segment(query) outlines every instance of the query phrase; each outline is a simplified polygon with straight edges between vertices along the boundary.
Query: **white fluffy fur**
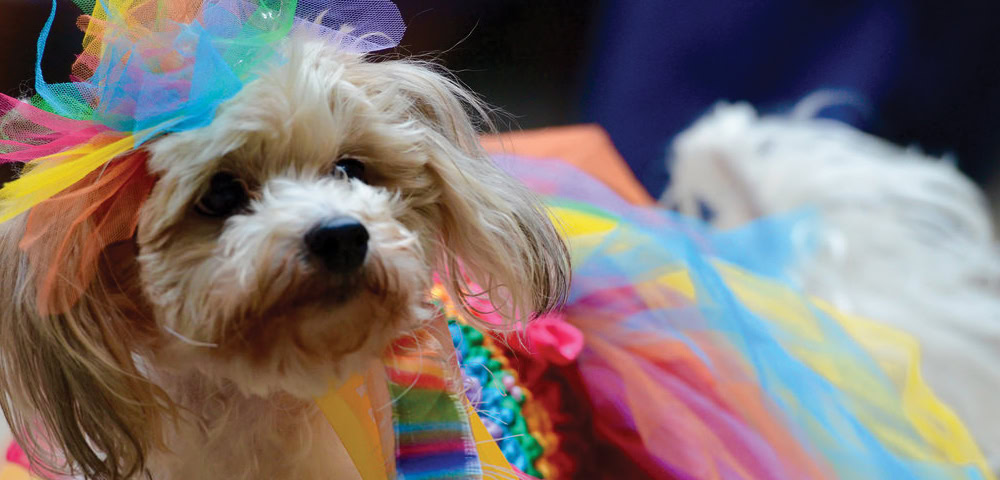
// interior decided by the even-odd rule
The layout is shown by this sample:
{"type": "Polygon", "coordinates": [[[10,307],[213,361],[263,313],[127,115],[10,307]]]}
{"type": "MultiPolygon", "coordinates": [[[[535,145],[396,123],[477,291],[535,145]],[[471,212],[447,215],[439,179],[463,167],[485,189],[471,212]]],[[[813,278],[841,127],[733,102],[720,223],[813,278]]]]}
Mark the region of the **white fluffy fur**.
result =
{"type": "Polygon", "coordinates": [[[1000,467],[1000,412],[994,399],[1000,388],[1000,264],[991,221],[982,193],[946,160],[929,157],[916,150],[900,148],[837,122],[812,118],[807,114],[761,117],[747,104],[722,104],[677,138],[669,161],[673,182],[660,202],[696,216],[700,200],[715,211],[714,225],[725,228],[737,226],[756,217],[806,207],[817,208],[823,221],[820,249],[794,272],[808,292],[833,302],[840,309],[887,323],[915,336],[922,343],[924,376],[936,393],[959,414],[984,450],[994,470],[1000,467]]]}

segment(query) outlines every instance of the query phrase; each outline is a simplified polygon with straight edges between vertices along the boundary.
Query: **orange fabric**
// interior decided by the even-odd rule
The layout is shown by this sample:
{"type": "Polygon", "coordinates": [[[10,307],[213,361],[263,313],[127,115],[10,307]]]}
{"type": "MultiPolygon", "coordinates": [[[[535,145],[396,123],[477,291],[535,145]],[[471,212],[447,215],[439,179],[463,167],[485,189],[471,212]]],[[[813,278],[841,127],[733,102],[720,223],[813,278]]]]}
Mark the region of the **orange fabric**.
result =
{"type": "Polygon", "coordinates": [[[58,314],[76,302],[95,277],[100,256],[108,245],[131,238],[137,226],[139,212],[153,185],[153,180],[146,171],[147,152],[139,151],[114,160],[58,194],[32,208],[28,216],[26,230],[19,247],[28,254],[30,265],[36,269],[37,307],[41,315],[58,314]]]}
{"type": "Polygon", "coordinates": [[[580,169],[603,182],[630,203],[637,205],[652,205],[656,202],[641,185],[635,177],[603,128],[597,125],[588,124],[560,127],[555,127],[485,136],[481,140],[483,147],[490,153],[542,158],[558,158],[580,169]]]}

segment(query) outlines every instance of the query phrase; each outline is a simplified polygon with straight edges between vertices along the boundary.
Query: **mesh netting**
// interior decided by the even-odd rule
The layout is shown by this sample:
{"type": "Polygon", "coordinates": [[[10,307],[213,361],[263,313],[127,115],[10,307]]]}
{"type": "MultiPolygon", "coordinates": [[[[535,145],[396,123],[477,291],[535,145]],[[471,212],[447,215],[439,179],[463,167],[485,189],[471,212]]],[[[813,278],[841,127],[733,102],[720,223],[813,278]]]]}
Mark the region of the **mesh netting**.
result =
{"type": "MultiPolygon", "coordinates": [[[[96,3],[89,0],[78,0],[80,7],[94,13],[80,17],[79,25],[85,30],[82,52],[72,69],[74,82],[55,84],[46,83],[39,69],[36,73],[36,89],[51,111],[70,118],[95,121],[117,131],[136,133],[140,144],[158,133],[195,128],[207,124],[219,103],[235,95],[258,71],[261,63],[274,57],[282,40],[295,29],[323,39],[340,50],[361,53],[392,47],[401,39],[404,27],[396,5],[384,0],[319,2],[216,0],[201,1],[133,0],[114,0],[96,3]]],[[[38,42],[40,51],[48,35],[55,10],[53,5],[53,13],[38,42]]]]}
{"type": "Polygon", "coordinates": [[[26,162],[57,153],[81,144],[108,129],[100,125],[68,119],[45,111],[13,98],[0,94],[0,147],[0,163],[17,162],[26,162]]]}
{"type": "Polygon", "coordinates": [[[586,342],[576,364],[591,407],[594,430],[637,462],[652,478],[741,479],[982,479],[993,478],[979,449],[958,416],[937,398],[921,377],[920,343],[905,333],[867,319],[846,315],[788,286],[782,273],[807,252],[821,221],[806,211],[759,221],[719,233],[693,219],[685,219],[666,210],[626,205],[613,191],[569,165],[556,160],[537,161],[508,157],[504,162],[519,179],[546,192],[575,198],[548,198],[549,211],[563,231],[572,256],[573,282],[564,315],[567,322],[582,331],[586,342]]]}
{"type": "Polygon", "coordinates": [[[44,274],[36,276],[37,307],[41,315],[56,313],[77,301],[96,274],[99,258],[106,246],[131,238],[137,225],[140,209],[154,182],[145,169],[146,152],[139,151],[119,158],[107,164],[106,168],[93,172],[83,181],[77,183],[31,210],[28,216],[26,231],[19,246],[28,254],[30,264],[44,274]]]}
{"type": "Polygon", "coordinates": [[[280,61],[281,42],[291,34],[299,32],[327,42],[331,48],[358,54],[396,46],[405,28],[397,8],[389,0],[304,0],[301,4],[291,0],[76,0],[83,11],[92,13],[80,17],[77,24],[86,34],[69,83],[48,83],[41,73],[41,57],[55,17],[56,1],[37,43],[36,96],[27,102],[0,95],[0,163],[25,162],[21,176],[0,188],[0,222],[6,221],[34,207],[23,247],[29,252],[34,265],[45,270],[39,293],[43,310],[49,311],[50,298],[75,299],[76,294],[54,280],[62,278],[76,289],[84,288],[92,276],[99,251],[112,242],[131,236],[135,217],[146,183],[133,161],[118,160],[157,135],[201,127],[210,122],[218,105],[238,92],[268,62],[280,61]]]}

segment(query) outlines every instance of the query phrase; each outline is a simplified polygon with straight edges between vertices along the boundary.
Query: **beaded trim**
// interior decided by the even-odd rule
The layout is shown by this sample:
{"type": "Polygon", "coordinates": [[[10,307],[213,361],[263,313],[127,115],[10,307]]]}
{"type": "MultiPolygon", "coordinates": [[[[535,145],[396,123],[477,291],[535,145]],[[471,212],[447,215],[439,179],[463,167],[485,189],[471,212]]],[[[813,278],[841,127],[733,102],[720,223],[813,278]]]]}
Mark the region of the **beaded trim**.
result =
{"type": "Polygon", "coordinates": [[[547,459],[558,447],[558,440],[547,413],[533,398],[531,392],[519,382],[516,370],[512,368],[503,348],[496,340],[463,320],[442,286],[436,286],[432,291],[432,301],[445,314],[461,368],[467,397],[482,418],[484,424],[510,463],[525,473],[541,479],[552,479],[558,477],[556,469],[547,459]]]}

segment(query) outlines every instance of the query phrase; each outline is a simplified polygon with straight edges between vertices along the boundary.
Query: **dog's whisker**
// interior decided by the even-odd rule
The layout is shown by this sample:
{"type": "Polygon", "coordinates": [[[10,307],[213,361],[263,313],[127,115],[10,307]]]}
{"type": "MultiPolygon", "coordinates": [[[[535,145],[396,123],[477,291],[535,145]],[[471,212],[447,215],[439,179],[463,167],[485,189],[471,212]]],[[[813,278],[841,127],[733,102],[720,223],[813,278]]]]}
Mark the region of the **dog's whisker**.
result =
{"type": "Polygon", "coordinates": [[[468,365],[476,365],[484,369],[490,376],[491,382],[496,384],[503,388],[498,388],[502,396],[506,397],[507,395],[506,389],[501,382],[497,382],[494,373],[487,367],[485,363],[480,362],[478,363],[473,363],[468,365]]]}
{"type": "Polygon", "coordinates": [[[485,416],[497,423],[504,425],[508,425],[508,423],[501,420],[498,415],[488,411],[477,411],[478,414],[485,416]]]}
{"type": "Polygon", "coordinates": [[[474,443],[479,444],[494,442],[498,442],[502,440],[521,437],[527,436],[524,434],[514,434],[512,435],[504,436],[502,437],[484,440],[478,441],[474,443]]]}
{"type": "Polygon", "coordinates": [[[216,343],[202,342],[186,337],[168,326],[164,325],[163,328],[165,331],[178,339],[184,343],[192,346],[208,348],[217,348],[220,346],[216,343]]]}
{"type": "MultiPolygon", "coordinates": [[[[414,388],[419,381],[422,373],[418,372],[405,390],[391,400],[394,405],[395,403],[414,388]]],[[[410,335],[413,339],[416,346],[416,350],[418,354],[419,363],[422,363],[424,359],[424,349],[420,342],[420,336],[415,333],[411,333],[410,335]]],[[[394,364],[398,369],[398,363],[396,359],[392,359],[394,364]]]]}

